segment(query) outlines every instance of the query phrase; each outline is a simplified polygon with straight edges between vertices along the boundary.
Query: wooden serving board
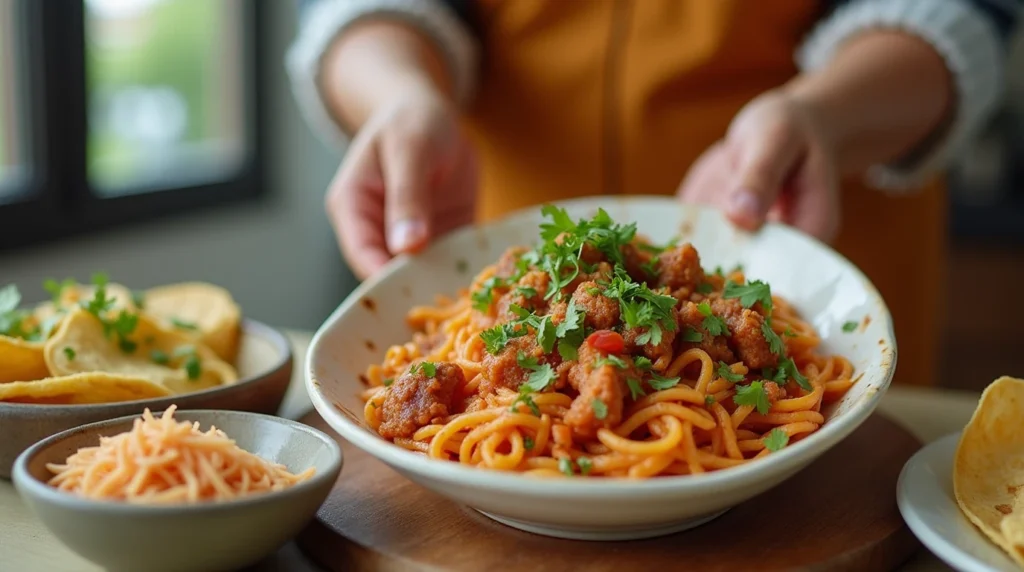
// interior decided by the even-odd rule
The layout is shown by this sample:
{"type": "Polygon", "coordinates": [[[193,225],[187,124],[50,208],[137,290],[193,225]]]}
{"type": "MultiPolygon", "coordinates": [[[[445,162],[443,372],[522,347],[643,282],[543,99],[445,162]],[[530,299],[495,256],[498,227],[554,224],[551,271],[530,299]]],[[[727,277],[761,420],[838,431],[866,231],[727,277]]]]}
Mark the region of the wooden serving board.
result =
{"type": "Polygon", "coordinates": [[[343,472],[314,522],[298,538],[299,545],[315,562],[334,572],[389,570],[502,570],[559,571],[576,569],[602,571],[682,569],[693,570],[890,570],[909,558],[919,546],[899,515],[895,498],[897,479],[904,464],[921,444],[901,427],[876,413],[853,434],[788,481],[696,529],[649,540],[614,542],[588,542],[547,538],[506,527],[415,484],[336,435],[314,411],[302,421],[323,430],[339,441],[345,453],[343,472]]]}

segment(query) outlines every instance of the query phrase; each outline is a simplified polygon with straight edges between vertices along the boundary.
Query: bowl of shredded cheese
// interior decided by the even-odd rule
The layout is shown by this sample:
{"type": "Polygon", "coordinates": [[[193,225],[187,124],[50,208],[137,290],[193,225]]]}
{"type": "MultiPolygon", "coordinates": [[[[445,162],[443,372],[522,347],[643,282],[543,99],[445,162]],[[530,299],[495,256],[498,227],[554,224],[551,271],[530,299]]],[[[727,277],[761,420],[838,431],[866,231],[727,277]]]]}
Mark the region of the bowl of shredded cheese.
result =
{"type": "Polygon", "coordinates": [[[327,496],[341,471],[342,454],[336,443],[324,433],[294,421],[265,415],[231,411],[176,411],[173,406],[162,412],[152,412],[86,425],[54,435],[25,451],[14,464],[14,485],[31,509],[62,542],[85,558],[111,570],[228,570],[253,564],[279,548],[306,525],[327,496]]]}

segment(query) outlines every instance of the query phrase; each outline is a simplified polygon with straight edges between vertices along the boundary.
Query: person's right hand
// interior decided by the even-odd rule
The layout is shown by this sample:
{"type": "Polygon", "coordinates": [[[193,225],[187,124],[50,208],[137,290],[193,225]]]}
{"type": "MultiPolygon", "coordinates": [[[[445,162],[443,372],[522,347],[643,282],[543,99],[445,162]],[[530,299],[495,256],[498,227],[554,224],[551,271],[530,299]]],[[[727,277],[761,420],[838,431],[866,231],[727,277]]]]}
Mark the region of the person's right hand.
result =
{"type": "Polygon", "coordinates": [[[402,96],[382,105],[375,111],[350,144],[345,157],[326,194],[326,210],[338,237],[344,255],[355,274],[365,279],[377,271],[396,254],[417,252],[433,238],[473,221],[478,183],[478,169],[476,155],[468,139],[460,129],[456,112],[444,98],[435,94],[416,93],[402,96]]]}

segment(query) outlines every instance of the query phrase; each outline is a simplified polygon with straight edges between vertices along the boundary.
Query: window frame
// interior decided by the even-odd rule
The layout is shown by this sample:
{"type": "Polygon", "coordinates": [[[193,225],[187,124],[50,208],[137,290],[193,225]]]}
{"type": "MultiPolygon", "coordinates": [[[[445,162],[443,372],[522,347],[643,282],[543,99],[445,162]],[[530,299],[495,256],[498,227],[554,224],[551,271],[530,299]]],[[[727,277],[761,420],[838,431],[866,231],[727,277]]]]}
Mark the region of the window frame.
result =
{"type": "Polygon", "coordinates": [[[266,153],[265,120],[263,96],[266,79],[259,63],[264,59],[261,39],[266,37],[266,5],[258,0],[241,0],[242,68],[242,142],[245,150],[240,168],[232,176],[201,184],[167,185],[155,190],[104,198],[92,191],[87,173],[88,107],[86,84],[86,10],[83,0],[14,0],[14,8],[22,24],[21,45],[28,49],[15,60],[17,77],[26,85],[19,90],[28,96],[29,105],[22,131],[29,134],[24,156],[29,160],[29,178],[20,190],[23,197],[0,205],[0,251],[74,237],[89,232],[118,228],[241,201],[250,201],[266,195],[264,160],[266,153]]]}

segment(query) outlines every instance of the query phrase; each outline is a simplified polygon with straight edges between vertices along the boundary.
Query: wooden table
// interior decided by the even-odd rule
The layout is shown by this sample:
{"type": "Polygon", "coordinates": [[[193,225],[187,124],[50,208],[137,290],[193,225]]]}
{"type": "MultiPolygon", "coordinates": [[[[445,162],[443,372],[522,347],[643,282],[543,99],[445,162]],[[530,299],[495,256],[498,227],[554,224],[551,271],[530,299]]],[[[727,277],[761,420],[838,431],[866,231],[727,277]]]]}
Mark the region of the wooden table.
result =
{"type": "MultiPolygon", "coordinates": [[[[68,550],[39,522],[23,503],[10,482],[0,480],[0,570],[71,572],[101,570],[68,550]]],[[[941,390],[896,387],[889,390],[880,405],[880,411],[905,427],[925,443],[961,429],[971,417],[979,395],[975,393],[941,390]]],[[[295,375],[281,411],[282,416],[297,419],[312,408],[304,390],[302,380],[306,350],[311,336],[305,332],[287,332],[295,348],[295,375]]],[[[289,543],[274,555],[250,570],[254,572],[284,571],[293,572],[319,572],[319,568],[310,562],[293,543],[289,543]]],[[[901,572],[945,571],[951,569],[922,548],[920,553],[901,568],[901,572]]]]}

